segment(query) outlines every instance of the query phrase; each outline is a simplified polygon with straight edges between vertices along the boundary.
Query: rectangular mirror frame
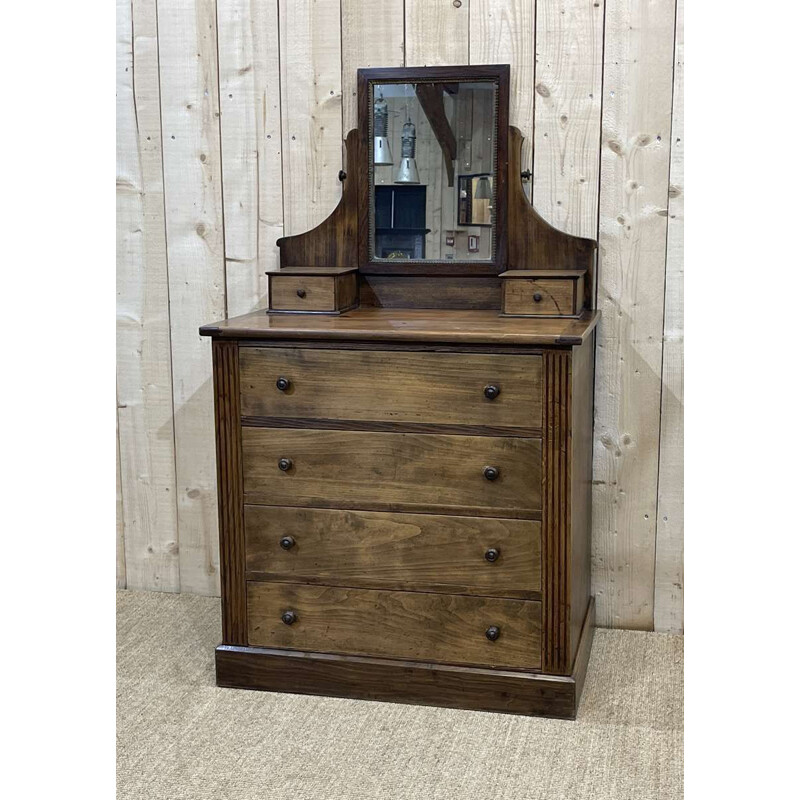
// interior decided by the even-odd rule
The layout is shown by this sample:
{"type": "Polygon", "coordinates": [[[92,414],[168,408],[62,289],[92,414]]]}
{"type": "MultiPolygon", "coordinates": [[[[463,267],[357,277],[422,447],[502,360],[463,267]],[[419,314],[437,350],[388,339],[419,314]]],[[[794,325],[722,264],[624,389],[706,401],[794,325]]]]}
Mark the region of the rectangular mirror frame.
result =
{"type": "Polygon", "coordinates": [[[447,276],[496,275],[504,271],[507,265],[507,227],[509,91],[510,67],[506,65],[496,65],[358,69],[359,170],[358,175],[359,269],[364,274],[447,276]],[[398,263],[371,260],[369,252],[370,228],[370,114],[369,91],[371,83],[410,83],[467,82],[476,80],[489,80],[497,83],[497,152],[495,168],[495,252],[493,260],[475,261],[435,260],[398,263]]]}

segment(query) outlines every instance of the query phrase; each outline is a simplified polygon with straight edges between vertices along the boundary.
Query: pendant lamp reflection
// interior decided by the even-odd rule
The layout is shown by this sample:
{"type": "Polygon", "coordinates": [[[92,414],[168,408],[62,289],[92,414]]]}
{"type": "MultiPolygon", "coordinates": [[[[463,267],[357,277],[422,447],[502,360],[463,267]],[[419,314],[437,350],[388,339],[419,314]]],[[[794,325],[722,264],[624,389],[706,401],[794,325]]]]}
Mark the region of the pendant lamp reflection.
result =
{"type": "Polygon", "coordinates": [[[486,200],[492,199],[492,194],[491,185],[488,176],[481,176],[478,181],[474,197],[475,199],[486,200]]]}
{"type": "Polygon", "coordinates": [[[419,184],[420,181],[415,159],[415,147],[416,137],[415,126],[409,119],[403,126],[401,141],[401,158],[395,179],[395,183],[410,184],[419,184]]]}
{"type": "Polygon", "coordinates": [[[387,135],[388,127],[388,105],[380,92],[374,106],[374,118],[373,122],[374,140],[374,158],[373,163],[377,166],[389,166],[393,164],[393,160],[387,135]]]}

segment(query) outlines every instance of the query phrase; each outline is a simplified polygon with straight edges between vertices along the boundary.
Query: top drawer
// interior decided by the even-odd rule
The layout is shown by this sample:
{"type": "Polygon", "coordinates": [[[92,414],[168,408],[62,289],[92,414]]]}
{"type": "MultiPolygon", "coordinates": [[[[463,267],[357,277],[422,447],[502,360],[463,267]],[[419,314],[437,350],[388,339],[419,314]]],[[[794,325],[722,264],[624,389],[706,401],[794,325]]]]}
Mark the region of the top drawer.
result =
{"type": "Polygon", "coordinates": [[[243,347],[240,351],[241,415],[248,416],[457,425],[537,429],[542,425],[542,356],[389,351],[243,347]]]}

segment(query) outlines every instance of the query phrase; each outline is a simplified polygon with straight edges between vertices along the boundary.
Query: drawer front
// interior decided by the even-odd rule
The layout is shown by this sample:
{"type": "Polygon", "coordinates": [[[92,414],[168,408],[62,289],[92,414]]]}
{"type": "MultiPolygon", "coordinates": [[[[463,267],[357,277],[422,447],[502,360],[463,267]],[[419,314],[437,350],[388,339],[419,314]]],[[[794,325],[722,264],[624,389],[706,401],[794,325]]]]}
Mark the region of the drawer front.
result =
{"type": "Polygon", "coordinates": [[[541,525],[538,521],[460,517],[456,516],[252,506],[245,506],[246,569],[250,578],[335,585],[479,594],[500,597],[530,597],[541,590],[541,525]]]}
{"type": "Polygon", "coordinates": [[[281,276],[273,275],[270,282],[270,308],[277,310],[316,311],[332,311],[336,310],[335,285],[335,278],[327,276],[323,277],[305,276],[281,276]]]}
{"type": "Polygon", "coordinates": [[[243,427],[242,435],[245,502],[268,505],[329,507],[365,510],[418,511],[519,518],[538,517],[541,507],[541,440],[528,438],[370,432],[252,428],[243,427]],[[497,470],[496,480],[487,479],[488,469],[497,470]]]}
{"type": "Polygon", "coordinates": [[[538,315],[546,316],[571,315],[576,314],[576,290],[577,284],[574,279],[511,279],[504,282],[504,313],[509,314],[538,315]]]}
{"type": "Polygon", "coordinates": [[[511,355],[411,352],[319,350],[300,348],[268,348],[244,347],[240,349],[241,414],[252,416],[532,428],[540,428],[542,416],[542,357],[537,355],[511,355]],[[281,391],[275,384],[280,376],[289,381],[289,387],[281,391]],[[497,387],[497,395],[486,387],[497,387]]]}
{"type": "Polygon", "coordinates": [[[408,592],[400,592],[276,583],[247,582],[248,643],[252,646],[274,647],[309,651],[503,667],[536,669],[541,667],[541,603],[533,601],[408,592]],[[497,638],[492,642],[485,633],[492,627],[499,629],[497,638]]]}

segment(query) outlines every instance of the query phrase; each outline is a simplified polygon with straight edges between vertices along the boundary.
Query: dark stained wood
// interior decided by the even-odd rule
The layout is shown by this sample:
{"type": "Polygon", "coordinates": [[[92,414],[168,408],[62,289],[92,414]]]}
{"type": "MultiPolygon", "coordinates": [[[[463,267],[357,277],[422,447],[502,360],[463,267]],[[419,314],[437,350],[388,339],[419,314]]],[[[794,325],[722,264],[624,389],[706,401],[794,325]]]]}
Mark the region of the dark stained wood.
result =
{"type": "Polygon", "coordinates": [[[348,133],[346,140],[347,164],[342,196],[338,205],[328,218],[311,231],[278,239],[277,244],[280,249],[280,266],[355,267],[358,261],[358,188],[360,163],[359,154],[359,135],[355,129],[348,133]]]}
{"type": "Polygon", "coordinates": [[[571,583],[570,606],[570,651],[575,654],[581,631],[581,625],[591,594],[591,555],[592,499],[594,369],[595,345],[595,333],[581,346],[573,349],[572,360],[572,425],[571,458],[572,472],[571,491],[569,501],[571,505],[571,548],[570,567],[571,583]]]}
{"type": "Polygon", "coordinates": [[[508,129],[510,66],[506,65],[482,65],[430,67],[358,69],[358,108],[361,134],[360,145],[364,154],[363,165],[359,173],[358,207],[359,251],[358,263],[361,273],[395,275],[428,275],[435,264],[436,275],[496,275],[507,267],[506,249],[508,170],[508,139],[501,133],[508,129]],[[497,144],[495,184],[495,228],[494,232],[495,256],[491,262],[458,262],[449,260],[399,263],[369,260],[370,174],[371,153],[368,122],[371,112],[369,100],[369,83],[391,83],[438,84],[491,79],[497,83],[497,123],[495,140],[497,144]]]}
{"type": "Polygon", "coordinates": [[[320,351],[296,348],[254,348],[242,348],[240,355],[242,414],[251,417],[286,417],[312,419],[425,423],[432,424],[524,428],[540,428],[542,419],[542,357],[537,355],[516,356],[483,354],[391,352],[378,350],[356,351],[320,351]],[[495,399],[486,399],[486,386],[495,386],[501,391],[495,399]],[[289,388],[281,392],[275,385],[280,376],[290,381],[289,388]],[[383,401],[376,405],[375,397],[383,401]]]}
{"type": "Polygon", "coordinates": [[[252,646],[277,647],[308,651],[418,660],[422,658],[435,663],[459,663],[497,667],[537,669],[541,662],[540,637],[540,602],[415,592],[390,591],[250,581],[248,585],[248,643],[252,646]],[[490,641],[485,632],[492,626],[498,626],[500,634],[496,641],[490,641]],[[286,625],[281,616],[288,611],[295,612],[296,622],[286,625]]]}
{"type": "Polygon", "coordinates": [[[268,272],[270,311],[340,313],[358,305],[357,272],[356,268],[292,268],[288,267],[276,272],[268,272]]]}
{"type": "Polygon", "coordinates": [[[543,671],[556,674],[566,674],[572,661],[569,649],[570,541],[571,499],[570,495],[571,411],[571,353],[551,351],[544,354],[545,388],[544,392],[545,414],[543,453],[543,616],[544,622],[543,651],[543,671]]]}
{"type": "Polygon", "coordinates": [[[430,309],[434,308],[463,310],[474,309],[499,309],[501,304],[501,286],[498,277],[408,276],[361,275],[360,303],[362,307],[430,309]]]}
{"type": "Polygon", "coordinates": [[[538,599],[541,583],[541,524],[537,521],[479,518],[455,516],[253,506],[245,507],[246,565],[248,579],[325,584],[335,586],[414,590],[501,597],[538,599]],[[291,537],[291,546],[286,550],[280,543],[286,537],[291,537]],[[500,553],[494,561],[488,560],[494,552],[500,553]]]}
{"type": "Polygon", "coordinates": [[[457,157],[457,146],[456,139],[446,115],[443,99],[444,84],[419,83],[414,89],[421,107],[441,148],[448,179],[448,187],[454,187],[454,161],[457,157]]]}
{"type": "Polygon", "coordinates": [[[396,343],[405,342],[547,347],[578,345],[587,337],[599,319],[599,311],[585,312],[579,319],[499,317],[497,311],[464,311],[448,310],[386,309],[372,308],[347,312],[337,316],[291,315],[277,315],[255,312],[201,327],[201,335],[254,340],[264,338],[312,340],[387,342],[396,343]]]}
{"type": "Polygon", "coordinates": [[[246,644],[245,547],[243,509],[243,492],[239,398],[239,365],[238,346],[236,342],[215,341],[212,346],[215,405],[220,556],[223,643],[228,644],[246,644]]]}
{"type": "Polygon", "coordinates": [[[574,669],[570,675],[554,676],[537,673],[435,664],[422,662],[244,647],[219,646],[216,651],[216,673],[218,686],[307,694],[321,694],[331,696],[518,714],[574,719],[585,680],[594,630],[593,600],[587,613],[574,669]]]}
{"type": "Polygon", "coordinates": [[[305,418],[255,416],[243,416],[241,420],[243,426],[249,427],[304,429],[374,431],[392,433],[416,433],[481,436],[509,436],[525,438],[542,438],[542,428],[528,428],[468,425],[449,425],[405,422],[365,421],[344,420],[317,418],[311,419],[305,418]]]}
{"type": "Polygon", "coordinates": [[[503,313],[514,315],[547,316],[576,316],[576,306],[582,303],[583,294],[582,287],[582,279],[534,278],[503,280],[503,313]],[[579,291],[581,300],[578,301],[579,291]]]}
{"type": "Polygon", "coordinates": [[[539,518],[541,508],[542,442],[536,439],[342,431],[243,428],[242,436],[245,502],[271,505],[437,513],[530,519],[539,518]],[[499,468],[499,478],[488,481],[484,474],[486,466],[499,468]],[[281,458],[291,459],[292,467],[286,472],[277,467],[281,458]]]}
{"type": "Polygon", "coordinates": [[[557,229],[544,220],[532,206],[525,195],[521,178],[521,151],[523,136],[517,128],[510,127],[509,161],[508,234],[508,255],[507,262],[509,270],[572,269],[585,269],[587,273],[584,289],[586,307],[591,309],[595,258],[597,243],[593,240],[572,236],[557,229]]]}

